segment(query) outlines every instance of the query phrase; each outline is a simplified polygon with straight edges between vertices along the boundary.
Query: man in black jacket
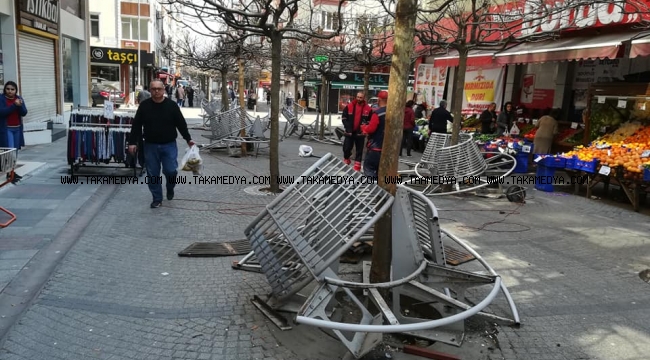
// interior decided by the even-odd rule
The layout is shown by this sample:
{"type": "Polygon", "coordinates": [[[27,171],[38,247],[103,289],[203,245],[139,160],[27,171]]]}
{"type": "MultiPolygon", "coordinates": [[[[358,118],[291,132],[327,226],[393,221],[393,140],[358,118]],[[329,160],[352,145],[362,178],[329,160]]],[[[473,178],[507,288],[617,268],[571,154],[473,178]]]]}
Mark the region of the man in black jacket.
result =
{"type": "Polygon", "coordinates": [[[442,100],[439,107],[432,111],[429,121],[428,127],[431,133],[440,133],[447,134],[447,122],[453,122],[453,118],[450,112],[446,109],[447,103],[445,100],[442,100]]]}
{"type": "Polygon", "coordinates": [[[169,98],[164,97],[165,88],[161,80],[153,80],[149,87],[152,97],[143,101],[139,106],[134,119],[129,141],[129,151],[133,154],[136,150],[138,140],[142,138],[143,128],[145,137],[143,150],[145,155],[149,189],[153,197],[151,208],[159,208],[162,204],[162,179],[160,175],[161,169],[166,178],[167,199],[172,200],[174,196],[174,188],[178,165],[177,161],[178,151],[176,140],[179,131],[190,147],[194,145],[188,130],[186,122],[178,105],[169,98]]]}

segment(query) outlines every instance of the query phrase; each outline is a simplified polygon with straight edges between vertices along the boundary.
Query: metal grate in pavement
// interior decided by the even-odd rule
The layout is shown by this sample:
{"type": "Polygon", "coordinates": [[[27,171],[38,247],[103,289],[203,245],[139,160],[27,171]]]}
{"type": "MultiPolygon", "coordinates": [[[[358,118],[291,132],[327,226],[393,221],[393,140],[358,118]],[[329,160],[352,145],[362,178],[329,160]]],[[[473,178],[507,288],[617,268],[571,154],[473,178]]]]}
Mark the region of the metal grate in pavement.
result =
{"type": "Polygon", "coordinates": [[[446,263],[453,266],[457,266],[459,265],[476,259],[474,256],[468,253],[449,246],[444,246],[445,257],[446,263]]]}
{"type": "Polygon", "coordinates": [[[185,249],[179,252],[177,256],[188,257],[210,257],[231,256],[245,254],[249,253],[251,251],[250,242],[246,239],[238,240],[226,242],[197,242],[192,244],[185,249]]]}

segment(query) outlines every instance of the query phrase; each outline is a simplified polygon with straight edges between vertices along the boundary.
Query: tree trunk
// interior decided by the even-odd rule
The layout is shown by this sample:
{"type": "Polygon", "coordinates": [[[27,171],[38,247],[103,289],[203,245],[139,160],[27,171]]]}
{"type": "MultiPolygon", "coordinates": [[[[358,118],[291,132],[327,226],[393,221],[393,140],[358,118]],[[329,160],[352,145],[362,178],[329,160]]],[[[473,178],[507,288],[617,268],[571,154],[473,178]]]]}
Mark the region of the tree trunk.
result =
{"type": "Polygon", "coordinates": [[[279,133],[280,81],[282,53],[281,35],[277,33],[272,33],[271,38],[271,53],[272,57],[271,78],[271,112],[270,120],[271,124],[270,147],[270,191],[277,194],[280,190],[278,182],[279,172],[279,133]]]}
{"type": "Polygon", "coordinates": [[[454,86],[452,102],[452,113],[454,118],[451,142],[451,146],[458,144],[460,130],[462,126],[462,110],[464,91],[468,50],[464,47],[461,48],[457,49],[459,54],[459,64],[454,73],[454,86]]]}
{"type": "MultiPolygon", "coordinates": [[[[242,128],[240,132],[241,138],[246,137],[246,129],[245,131],[246,123],[246,100],[244,94],[245,81],[244,76],[244,61],[241,57],[238,59],[239,77],[239,93],[240,107],[242,108],[241,117],[241,124],[242,128]]],[[[246,157],[247,153],[246,148],[247,144],[243,142],[241,144],[241,156],[246,157]]]]}
{"type": "Polygon", "coordinates": [[[364,69],[364,87],[363,91],[366,99],[368,101],[370,97],[369,94],[369,82],[370,76],[371,66],[365,66],[364,69]]]}
{"type": "Polygon", "coordinates": [[[328,90],[327,81],[327,77],[324,75],[322,75],[321,100],[321,114],[319,134],[319,139],[322,140],[324,139],[325,119],[325,110],[327,107],[327,100],[328,102],[327,95],[328,90]]]}
{"type": "MultiPolygon", "coordinates": [[[[229,110],[229,106],[230,100],[228,92],[227,82],[227,78],[228,74],[225,70],[224,72],[221,72],[221,90],[222,106],[224,110],[225,111],[229,110]]],[[[218,112],[222,109],[217,109],[218,112]]]]}
{"type": "MultiPolygon", "coordinates": [[[[378,176],[378,185],[395,196],[397,186],[392,182],[386,184],[385,176],[397,176],[399,151],[403,132],[403,121],[410,68],[410,60],[414,45],[415,25],[417,10],[417,0],[399,0],[397,4],[395,22],[395,35],[389,84],[389,96],[387,105],[385,130],[378,176]]],[[[390,274],[392,254],[392,218],[390,209],[375,225],[373,241],[372,264],[370,275],[370,282],[385,282],[390,281],[390,274]]]]}

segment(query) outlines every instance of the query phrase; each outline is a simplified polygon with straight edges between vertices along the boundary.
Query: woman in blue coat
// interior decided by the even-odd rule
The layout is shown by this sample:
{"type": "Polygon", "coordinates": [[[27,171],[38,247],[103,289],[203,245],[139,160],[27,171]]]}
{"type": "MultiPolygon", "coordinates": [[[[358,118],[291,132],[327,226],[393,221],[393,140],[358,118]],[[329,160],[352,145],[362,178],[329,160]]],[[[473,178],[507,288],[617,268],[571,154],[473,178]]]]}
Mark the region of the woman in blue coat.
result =
{"type": "Polygon", "coordinates": [[[23,126],[22,117],[27,114],[27,110],[23,98],[17,95],[17,84],[12,81],[5,82],[3,94],[0,97],[0,147],[21,149],[20,148],[25,145],[23,131],[23,126]]]}

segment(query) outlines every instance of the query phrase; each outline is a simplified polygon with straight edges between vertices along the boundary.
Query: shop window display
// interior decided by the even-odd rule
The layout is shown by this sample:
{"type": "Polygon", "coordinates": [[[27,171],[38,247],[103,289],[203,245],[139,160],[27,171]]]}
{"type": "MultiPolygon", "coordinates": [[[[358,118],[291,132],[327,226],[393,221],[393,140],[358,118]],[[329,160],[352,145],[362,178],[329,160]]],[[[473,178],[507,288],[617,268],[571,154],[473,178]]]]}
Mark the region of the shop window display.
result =
{"type": "Polygon", "coordinates": [[[120,82],[120,70],[119,66],[111,66],[91,65],[91,77],[92,83],[107,83],[121,89],[120,82]]]}

